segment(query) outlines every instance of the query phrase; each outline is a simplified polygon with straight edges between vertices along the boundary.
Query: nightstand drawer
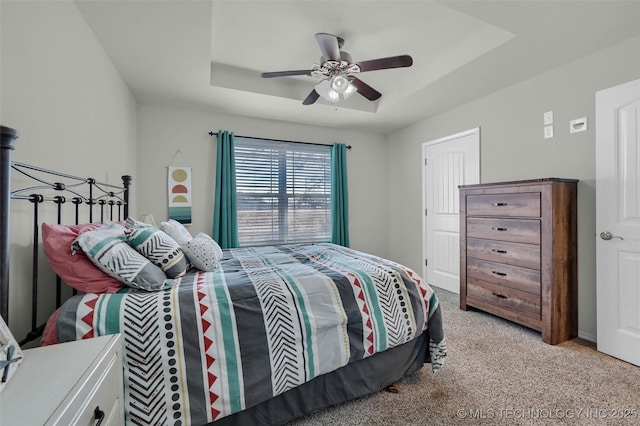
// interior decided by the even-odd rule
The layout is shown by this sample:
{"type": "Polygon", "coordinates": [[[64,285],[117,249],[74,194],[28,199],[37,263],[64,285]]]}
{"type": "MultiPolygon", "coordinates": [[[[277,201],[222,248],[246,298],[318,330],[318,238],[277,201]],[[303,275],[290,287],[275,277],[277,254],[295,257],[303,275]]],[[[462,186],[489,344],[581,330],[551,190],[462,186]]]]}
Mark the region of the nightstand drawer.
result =
{"type": "Polygon", "coordinates": [[[503,219],[481,218],[467,218],[467,237],[487,239],[521,243],[536,244],[540,244],[540,221],[533,219],[503,219]]]}
{"type": "Polygon", "coordinates": [[[504,264],[471,258],[467,259],[467,276],[476,278],[485,281],[497,284],[529,293],[540,295],[541,288],[540,283],[540,271],[538,270],[525,268],[504,264]]]}
{"type": "MultiPolygon", "coordinates": [[[[470,277],[467,282],[467,297],[474,298],[502,308],[506,308],[510,310],[538,320],[541,318],[541,313],[540,296],[520,291],[493,283],[485,282],[470,277]]],[[[473,303],[470,299],[469,303],[473,303]]]]}
{"type": "Polygon", "coordinates": [[[0,425],[96,425],[95,409],[98,405],[105,415],[102,425],[124,425],[122,358],[122,344],[120,335],[110,335],[24,350],[23,361],[9,385],[2,393],[2,408],[0,412],[0,425]]]}
{"type": "Polygon", "coordinates": [[[477,216],[500,216],[523,217],[540,217],[541,210],[540,193],[535,191],[534,193],[513,193],[470,195],[467,198],[467,214],[477,216]]]}
{"type": "Polygon", "coordinates": [[[105,418],[100,425],[122,425],[121,415],[118,413],[122,410],[120,396],[122,384],[122,365],[118,353],[114,353],[110,359],[106,359],[104,363],[98,369],[93,372],[93,376],[86,382],[84,387],[80,392],[86,397],[78,411],[69,408],[56,422],[56,424],[75,425],[81,426],[88,425],[95,425],[101,418],[105,418]]]}
{"type": "Polygon", "coordinates": [[[540,246],[533,244],[512,243],[508,242],[491,240],[467,238],[467,256],[479,259],[502,263],[534,269],[540,269],[540,246]]]}

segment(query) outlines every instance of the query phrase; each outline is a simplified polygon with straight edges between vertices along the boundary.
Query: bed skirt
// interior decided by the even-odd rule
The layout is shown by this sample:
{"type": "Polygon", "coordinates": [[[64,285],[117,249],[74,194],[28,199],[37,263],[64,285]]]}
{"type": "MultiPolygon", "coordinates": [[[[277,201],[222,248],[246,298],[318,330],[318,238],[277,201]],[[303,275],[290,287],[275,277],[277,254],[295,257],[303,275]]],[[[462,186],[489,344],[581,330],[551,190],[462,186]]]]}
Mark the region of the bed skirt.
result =
{"type": "Polygon", "coordinates": [[[209,426],[246,425],[250,424],[271,425],[280,425],[314,412],[376,392],[389,386],[404,376],[420,369],[428,359],[428,331],[415,339],[404,344],[355,362],[332,372],[319,376],[312,380],[262,403],[209,424],[209,426]]]}

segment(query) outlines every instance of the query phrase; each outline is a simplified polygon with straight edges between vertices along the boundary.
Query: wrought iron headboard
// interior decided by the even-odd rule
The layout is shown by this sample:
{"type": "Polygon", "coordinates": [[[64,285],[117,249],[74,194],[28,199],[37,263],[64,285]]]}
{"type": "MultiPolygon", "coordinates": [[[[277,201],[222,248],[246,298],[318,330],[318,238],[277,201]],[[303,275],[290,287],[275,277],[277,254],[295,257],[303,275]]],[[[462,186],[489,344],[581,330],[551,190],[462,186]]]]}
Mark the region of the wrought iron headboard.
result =
{"type": "MultiPolygon", "coordinates": [[[[111,220],[125,220],[129,214],[129,196],[131,179],[129,175],[122,176],[122,187],[98,182],[93,178],[86,178],[43,168],[37,166],[11,161],[11,151],[15,149],[15,142],[18,137],[18,131],[0,125],[1,141],[0,178],[0,313],[7,323],[9,319],[10,213],[10,199],[25,200],[33,203],[33,233],[31,330],[20,345],[33,340],[42,334],[45,324],[37,325],[38,289],[38,272],[40,212],[40,205],[44,203],[56,204],[58,225],[63,223],[63,205],[68,202],[74,205],[74,224],[79,224],[81,220],[81,210],[88,211],[88,222],[111,220]],[[11,191],[11,181],[12,171],[25,177],[32,185],[11,191]],[[100,217],[94,217],[95,206],[100,217]]],[[[61,279],[56,277],[56,307],[61,306],[61,279]]]]}

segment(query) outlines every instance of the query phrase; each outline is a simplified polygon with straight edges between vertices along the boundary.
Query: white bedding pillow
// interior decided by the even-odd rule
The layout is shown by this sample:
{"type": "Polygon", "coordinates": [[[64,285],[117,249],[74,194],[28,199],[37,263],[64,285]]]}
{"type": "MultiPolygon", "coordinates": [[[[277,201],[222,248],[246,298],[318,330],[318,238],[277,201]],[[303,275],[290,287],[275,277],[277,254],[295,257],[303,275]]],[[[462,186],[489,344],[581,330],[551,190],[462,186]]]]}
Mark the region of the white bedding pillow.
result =
{"type": "Polygon", "coordinates": [[[192,240],[194,238],[187,229],[179,222],[173,219],[170,219],[166,222],[161,222],[160,229],[168,235],[180,245],[184,244],[192,240]]]}
{"type": "Polygon", "coordinates": [[[222,256],[222,250],[215,240],[205,233],[198,233],[196,237],[182,245],[183,251],[192,265],[201,271],[210,272],[216,269],[222,256]]]}

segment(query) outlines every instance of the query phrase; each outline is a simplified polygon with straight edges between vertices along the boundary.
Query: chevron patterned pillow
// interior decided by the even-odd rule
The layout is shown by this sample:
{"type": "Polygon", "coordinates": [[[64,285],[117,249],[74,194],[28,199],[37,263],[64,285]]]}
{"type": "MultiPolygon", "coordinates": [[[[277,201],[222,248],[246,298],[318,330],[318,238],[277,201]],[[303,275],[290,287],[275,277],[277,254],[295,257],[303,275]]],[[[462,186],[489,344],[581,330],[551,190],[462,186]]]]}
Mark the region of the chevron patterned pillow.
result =
{"type": "Polygon", "coordinates": [[[127,220],[125,235],[126,240],[129,244],[132,247],[155,265],[161,268],[168,278],[178,278],[184,275],[187,269],[187,262],[179,244],[164,232],[153,226],[135,224],[127,220]]]}
{"type": "Polygon", "coordinates": [[[73,253],[81,249],[98,268],[130,287],[150,291],[158,290],[169,287],[173,284],[166,276],[163,271],[127,244],[124,233],[125,229],[122,225],[111,222],[106,222],[95,230],[85,232],[79,235],[72,245],[73,253]]]}

